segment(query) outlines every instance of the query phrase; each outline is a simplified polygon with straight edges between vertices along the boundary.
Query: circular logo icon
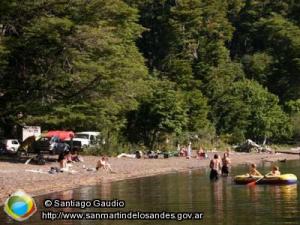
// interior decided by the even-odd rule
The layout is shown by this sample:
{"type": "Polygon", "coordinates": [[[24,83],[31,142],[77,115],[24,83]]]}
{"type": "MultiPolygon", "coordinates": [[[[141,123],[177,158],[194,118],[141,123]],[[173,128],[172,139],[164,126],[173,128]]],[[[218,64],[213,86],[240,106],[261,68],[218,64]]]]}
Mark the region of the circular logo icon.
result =
{"type": "Polygon", "coordinates": [[[23,221],[27,219],[34,214],[37,210],[36,205],[34,199],[23,191],[19,190],[10,196],[6,201],[4,206],[4,210],[7,214],[8,215],[15,220],[19,221],[23,221]]]}

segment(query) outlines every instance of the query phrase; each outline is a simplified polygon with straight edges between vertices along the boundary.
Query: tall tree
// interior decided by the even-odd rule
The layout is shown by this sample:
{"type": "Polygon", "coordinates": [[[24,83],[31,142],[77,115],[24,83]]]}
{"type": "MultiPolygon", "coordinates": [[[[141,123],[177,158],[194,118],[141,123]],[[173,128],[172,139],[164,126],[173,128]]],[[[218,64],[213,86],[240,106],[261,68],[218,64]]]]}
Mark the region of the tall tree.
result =
{"type": "Polygon", "coordinates": [[[147,70],[142,56],[135,45],[136,40],[144,29],[137,24],[138,18],[137,11],[120,0],[98,0],[90,1],[76,0],[71,2],[56,0],[45,1],[41,0],[33,1],[10,1],[1,6],[1,13],[0,22],[2,30],[1,42],[2,62],[7,62],[5,68],[1,67],[0,102],[5,110],[0,112],[0,116],[4,124],[11,120],[15,122],[38,123],[50,128],[56,127],[75,128],[103,128],[103,124],[112,124],[111,128],[118,124],[123,124],[126,111],[137,107],[137,97],[144,92],[144,80],[147,74],[147,70]]]}
{"type": "Polygon", "coordinates": [[[241,137],[241,139],[246,138],[251,138],[257,141],[261,141],[267,138],[271,138],[279,140],[291,136],[291,127],[289,121],[289,119],[278,104],[279,102],[278,98],[274,95],[270,93],[256,82],[247,80],[243,81],[235,82],[230,88],[226,90],[222,98],[218,99],[216,104],[220,107],[216,110],[217,114],[217,127],[220,133],[226,134],[227,133],[241,137]],[[222,105],[226,105],[226,107],[221,107],[222,105]]]}

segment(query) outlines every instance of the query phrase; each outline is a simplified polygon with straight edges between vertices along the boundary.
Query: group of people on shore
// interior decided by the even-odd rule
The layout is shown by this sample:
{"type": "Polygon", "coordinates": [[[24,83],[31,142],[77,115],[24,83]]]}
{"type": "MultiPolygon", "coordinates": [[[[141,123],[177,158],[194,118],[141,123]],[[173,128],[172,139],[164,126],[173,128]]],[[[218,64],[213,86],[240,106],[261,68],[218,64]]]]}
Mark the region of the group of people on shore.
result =
{"type": "Polygon", "coordinates": [[[228,176],[229,174],[231,161],[229,157],[229,150],[227,150],[223,155],[222,159],[218,154],[215,154],[213,158],[210,162],[210,166],[209,164],[211,170],[210,175],[210,179],[213,180],[218,180],[220,174],[223,176],[228,176]]]}
{"type": "Polygon", "coordinates": [[[63,151],[59,154],[58,159],[59,165],[61,169],[65,169],[69,167],[70,163],[83,161],[82,157],[80,156],[79,155],[77,151],[63,151]]]}
{"type": "MultiPolygon", "coordinates": [[[[224,153],[222,158],[217,154],[214,155],[213,159],[211,159],[209,166],[211,170],[210,173],[210,180],[218,180],[220,175],[224,176],[228,176],[230,172],[231,158],[230,160],[229,154],[230,150],[228,149],[224,153]]],[[[58,158],[60,172],[68,171],[74,162],[80,162],[84,161],[77,151],[62,151],[58,158]]],[[[101,156],[99,160],[97,161],[95,170],[102,168],[107,171],[113,172],[107,156],[101,156]]],[[[263,176],[256,168],[256,164],[251,164],[249,169],[249,173],[247,174],[249,177],[254,176],[263,176]]],[[[280,172],[278,166],[273,165],[272,169],[266,176],[270,175],[273,176],[280,176],[280,172]]],[[[201,159],[209,158],[201,146],[197,153],[196,158],[201,159]]],[[[135,154],[131,154],[130,157],[135,158],[143,158],[143,153],[137,150],[135,154]]],[[[182,156],[186,156],[184,146],[179,152],[185,155],[179,155],[182,156]]],[[[154,152],[148,152],[147,155],[150,159],[151,154],[154,154],[154,152]]],[[[124,157],[125,153],[121,153],[123,154],[118,155],[118,158],[124,157]]],[[[128,157],[129,153],[125,155],[128,157]]],[[[157,158],[156,156],[152,158],[157,158]]]]}
{"type": "MultiPolygon", "coordinates": [[[[183,157],[187,157],[185,158],[189,159],[193,157],[192,154],[192,150],[190,145],[189,144],[186,148],[186,146],[182,146],[179,151],[179,156],[183,157]]],[[[202,146],[200,146],[196,153],[196,158],[199,159],[207,159],[208,157],[207,153],[205,151],[202,146]]]]}
{"type": "MultiPolygon", "coordinates": [[[[68,172],[70,171],[70,167],[72,167],[72,164],[76,162],[83,162],[83,160],[81,156],[79,155],[77,151],[64,151],[60,153],[58,157],[59,169],[53,168],[55,169],[51,168],[57,172],[68,172]]],[[[89,171],[93,170],[97,171],[102,168],[103,169],[112,173],[113,171],[109,162],[108,161],[108,157],[106,156],[100,156],[100,158],[97,162],[96,164],[96,168],[92,169],[86,169],[89,171]]],[[[52,173],[54,172],[53,170],[52,173]]]]}

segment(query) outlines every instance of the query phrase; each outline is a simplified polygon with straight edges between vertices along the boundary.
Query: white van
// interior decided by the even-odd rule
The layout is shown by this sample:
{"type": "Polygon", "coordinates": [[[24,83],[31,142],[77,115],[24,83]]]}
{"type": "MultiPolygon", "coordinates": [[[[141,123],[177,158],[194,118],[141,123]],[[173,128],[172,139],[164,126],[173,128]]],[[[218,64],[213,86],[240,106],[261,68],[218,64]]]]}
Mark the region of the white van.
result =
{"type": "Polygon", "coordinates": [[[72,139],[75,141],[80,141],[81,143],[82,148],[86,148],[90,146],[91,145],[97,144],[97,143],[99,140],[100,136],[100,132],[88,131],[84,131],[86,132],[79,132],[75,133],[75,137],[72,139]]]}
{"type": "Polygon", "coordinates": [[[4,151],[8,152],[9,153],[16,153],[18,149],[20,146],[20,144],[18,140],[16,139],[3,139],[0,141],[4,151]]]}

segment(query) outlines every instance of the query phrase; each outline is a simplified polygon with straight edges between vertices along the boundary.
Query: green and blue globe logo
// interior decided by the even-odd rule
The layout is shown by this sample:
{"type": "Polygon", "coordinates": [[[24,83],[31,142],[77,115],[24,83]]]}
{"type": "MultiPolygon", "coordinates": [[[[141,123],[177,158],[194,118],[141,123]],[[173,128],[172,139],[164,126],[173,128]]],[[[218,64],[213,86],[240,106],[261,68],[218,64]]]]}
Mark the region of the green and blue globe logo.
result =
{"type": "Polygon", "coordinates": [[[23,191],[19,190],[10,196],[6,201],[4,207],[4,211],[12,218],[18,221],[23,221],[27,219],[34,214],[37,210],[36,205],[34,199],[23,191]]]}

